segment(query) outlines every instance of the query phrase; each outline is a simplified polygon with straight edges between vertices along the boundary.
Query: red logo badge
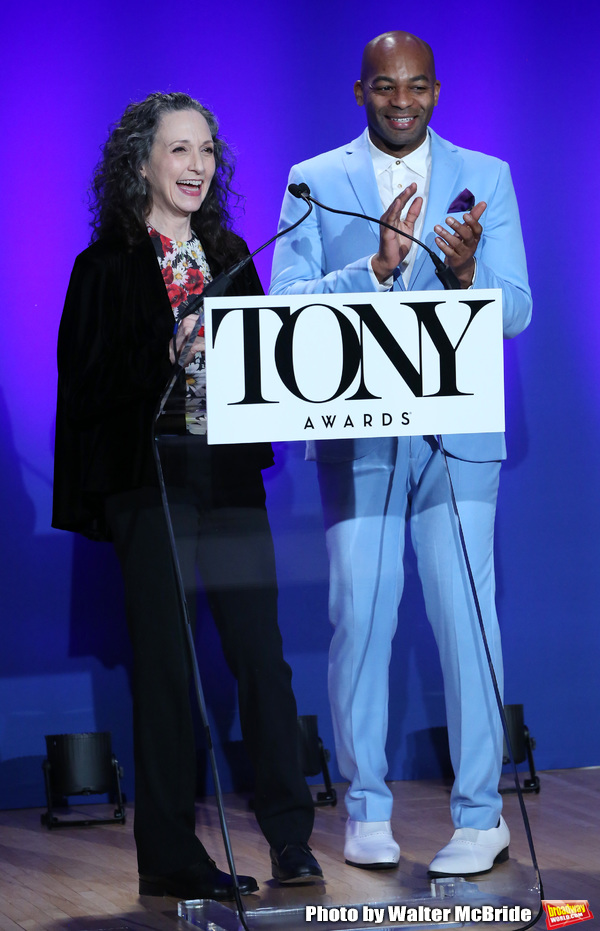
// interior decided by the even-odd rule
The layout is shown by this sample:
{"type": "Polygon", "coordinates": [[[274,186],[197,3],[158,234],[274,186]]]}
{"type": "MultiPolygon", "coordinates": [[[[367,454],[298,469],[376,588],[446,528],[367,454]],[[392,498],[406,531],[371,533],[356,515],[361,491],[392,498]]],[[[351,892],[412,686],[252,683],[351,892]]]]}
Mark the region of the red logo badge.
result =
{"type": "Polygon", "coordinates": [[[589,905],[588,900],[544,900],[542,903],[546,916],[546,925],[548,929],[555,929],[593,918],[589,905]]]}

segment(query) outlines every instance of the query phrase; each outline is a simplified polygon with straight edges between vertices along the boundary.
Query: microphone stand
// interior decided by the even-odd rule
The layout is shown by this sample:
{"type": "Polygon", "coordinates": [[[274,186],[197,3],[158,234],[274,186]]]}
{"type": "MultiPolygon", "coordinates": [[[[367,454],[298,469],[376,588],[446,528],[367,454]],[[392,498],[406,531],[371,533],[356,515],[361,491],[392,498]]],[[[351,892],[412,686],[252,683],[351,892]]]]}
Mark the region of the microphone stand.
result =
{"type": "Polygon", "coordinates": [[[233,891],[240,921],[245,931],[250,931],[245,918],[245,912],[241,896],[224,806],[223,796],[202,684],[196,654],[193,630],[190,618],[182,575],[176,547],[176,539],[170,512],[163,470],[158,449],[158,440],[155,435],[153,446],[154,455],[158,476],[162,503],[165,516],[180,605],[181,616],[183,620],[191,665],[195,692],[209,757],[215,790],[219,819],[227,861],[232,879],[233,891]]]}
{"type": "MultiPolygon", "coordinates": [[[[445,469],[449,485],[452,508],[456,521],[461,548],[463,555],[474,607],[485,653],[492,686],[498,709],[504,737],[508,751],[512,772],[529,849],[540,892],[540,899],[544,899],[543,883],[535,849],[530,825],[517,770],[502,698],[485,628],[483,616],[471,562],[469,555],[454,486],[442,434],[436,437],[444,459],[445,469]]],[[[535,919],[521,930],[522,931],[536,923],[542,912],[542,905],[535,919]]]]}
{"type": "MultiPolygon", "coordinates": [[[[520,785],[501,695],[484,624],[482,611],[466,543],[464,532],[442,435],[438,435],[436,439],[444,460],[453,512],[456,521],[459,539],[471,591],[472,598],[488,666],[491,682],[508,751],[529,849],[540,892],[540,898],[543,899],[543,885],[532,836],[531,828],[520,785]]],[[[461,286],[453,270],[444,264],[434,252],[425,244],[411,235],[379,219],[362,214],[330,207],[321,203],[311,196],[309,187],[305,183],[288,185],[288,190],[293,196],[316,205],[330,212],[364,219],[389,229],[409,239],[425,249],[434,263],[436,275],[446,290],[460,290],[461,286]]],[[[542,912],[542,905],[535,919],[525,927],[530,927],[537,922],[542,912]]]]}
{"type": "MultiPolygon", "coordinates": [[[[158,445],[159,439],[156,428],[174,387],[185,366],[186,359],[200,329],[201,321],[199,317],[175,362],[170,379],[158,402],[153,421],[152,445],[163,508],[165,515],[173,565],[193,677],[195,693],[206,741],[214,784],[221,831],[227,860],[232,880],[233,891],[239,919],[245,931],[249,931],[239,886],[229,831],[226,819],[223,796],[195,647],[194,635],[189,613],[181,569],[178,557],[175,533],[169,507],[167,491],[158,445]]],[[[294,224],[278,233],[227,271],[221,273],[207,286],[202,295],[190,302],[185,314],[178,319],[177,326],[183,317],[201,311],[205,297],[224,295],[232,281],[251,261],[256,254],[271,244],[274,240],[292,230],[302,223],[312,211],[313,205],[309,203],[307,212],[294,224]]]]}

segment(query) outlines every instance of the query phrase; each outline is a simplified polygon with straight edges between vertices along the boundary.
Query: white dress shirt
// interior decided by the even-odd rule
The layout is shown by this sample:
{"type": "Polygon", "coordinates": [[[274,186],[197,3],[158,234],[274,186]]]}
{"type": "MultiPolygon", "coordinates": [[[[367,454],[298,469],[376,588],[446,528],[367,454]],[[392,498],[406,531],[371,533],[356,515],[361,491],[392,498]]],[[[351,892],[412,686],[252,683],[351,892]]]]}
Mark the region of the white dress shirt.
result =
{"type": "MultiPolygon", "coordinates": [[[[423,204],[419,215],[415,223],[413,235],[420,240],[423,227],[429,191],[431,172],[431,146],[429,132],[422,144],[412,152],[400,159],[381,151],[368,138],[368,142],[383,210],[387,210],[394,198],[411,183],[417,183],[417,189],[415,194],[406,205],[402,213],[402,220],[406,217],[411,203],[417,195],[423,198],[423,204]]],[[[419,246],[412,243],[409,252],[399,267],[405,285],[408,286],[419,246]]],[[[392,284],[392,277],[381,284],[371,272],[377,284],[377,289],[383,291],[388,290],[392,284]]]]}

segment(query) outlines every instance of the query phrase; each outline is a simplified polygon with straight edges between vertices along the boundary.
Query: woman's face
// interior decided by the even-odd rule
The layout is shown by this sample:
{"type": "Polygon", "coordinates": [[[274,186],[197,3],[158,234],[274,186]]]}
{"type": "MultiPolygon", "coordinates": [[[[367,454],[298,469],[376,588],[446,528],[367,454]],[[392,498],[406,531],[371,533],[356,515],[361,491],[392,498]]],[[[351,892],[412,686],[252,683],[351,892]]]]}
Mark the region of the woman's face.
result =
{"type": "Polygon", "coordinates": [[[154,227],[168,235],[168,227],[174,223],[180,225],[183,220],[199,209],[207,194],[215,171],[214,145],[209,127],[204,117],[194,109],[165,113],[159,123],[148,161],[142,167],[141,172],[151,188],[152,206],[148,219],[154,227]]]}

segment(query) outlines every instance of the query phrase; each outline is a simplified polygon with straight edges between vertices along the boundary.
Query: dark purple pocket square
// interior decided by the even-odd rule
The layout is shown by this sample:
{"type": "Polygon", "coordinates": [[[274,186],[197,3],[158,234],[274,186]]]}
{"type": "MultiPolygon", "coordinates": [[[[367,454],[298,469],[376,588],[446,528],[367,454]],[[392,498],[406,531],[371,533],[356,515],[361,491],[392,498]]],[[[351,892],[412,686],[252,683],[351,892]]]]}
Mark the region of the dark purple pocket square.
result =
{"type": "Polygon", "coordinates": [[[465,212],[473,208],[475,204],[475,199],[473,194],[467,189],[462,190],[448,208],[448,213],[461,212],[465,212]]]}

